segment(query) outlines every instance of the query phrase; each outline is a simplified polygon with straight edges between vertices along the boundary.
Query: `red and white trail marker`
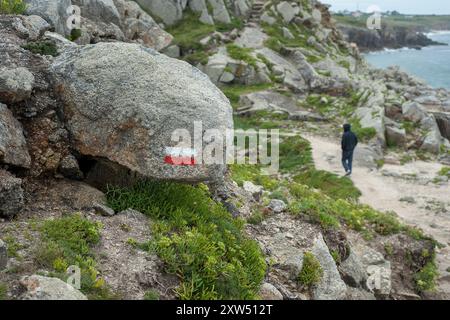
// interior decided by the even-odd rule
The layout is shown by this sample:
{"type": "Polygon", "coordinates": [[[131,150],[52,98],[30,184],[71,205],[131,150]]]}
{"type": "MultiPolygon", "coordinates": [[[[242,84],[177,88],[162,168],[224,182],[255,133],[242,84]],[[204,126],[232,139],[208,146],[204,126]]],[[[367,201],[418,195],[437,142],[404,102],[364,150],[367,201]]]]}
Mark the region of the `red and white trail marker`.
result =
{"type": "Polygon", "coordinates": [[[171,147],[166,147],[166,152],[164,160],[165,163],[172,165],[182,165],[186,166],[191,165],[191,166],[196,165],[196,160],[195,158],[196,154],[196,150],[191,148],[171,147]]]}

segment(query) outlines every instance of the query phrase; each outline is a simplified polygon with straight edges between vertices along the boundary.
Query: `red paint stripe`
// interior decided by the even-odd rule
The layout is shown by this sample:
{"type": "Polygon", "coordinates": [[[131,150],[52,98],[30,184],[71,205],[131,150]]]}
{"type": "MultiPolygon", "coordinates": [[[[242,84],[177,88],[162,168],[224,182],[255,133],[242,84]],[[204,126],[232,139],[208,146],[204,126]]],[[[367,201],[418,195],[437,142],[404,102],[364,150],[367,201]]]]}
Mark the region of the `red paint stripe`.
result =
{"type": "Polygon", "coordinates": [[[196,165],[196,162],[195,157],[185,157],[166,155],[164,161],[166,164],[175,165],[183,165],[185,166],[190,165],[196,165]]]}

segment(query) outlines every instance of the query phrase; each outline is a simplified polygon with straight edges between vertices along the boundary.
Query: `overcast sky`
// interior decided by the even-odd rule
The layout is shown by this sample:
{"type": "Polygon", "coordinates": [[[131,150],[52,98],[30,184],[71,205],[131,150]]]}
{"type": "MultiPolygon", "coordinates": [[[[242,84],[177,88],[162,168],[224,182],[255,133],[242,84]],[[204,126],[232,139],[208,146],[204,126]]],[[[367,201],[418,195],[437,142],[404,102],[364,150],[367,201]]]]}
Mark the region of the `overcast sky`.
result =
{"type": "Polygon", "coordinates": [[[347,9],[353,11],[358,8],[362,11],[366,11],[367,8],[372,5],[376,5],[381,8],[382,11],[391,11],[395,10],[407,14],[450,14],[450,0],[367,0],[321,0],[321,2],[331,4],[333,12],[347,9]]]}

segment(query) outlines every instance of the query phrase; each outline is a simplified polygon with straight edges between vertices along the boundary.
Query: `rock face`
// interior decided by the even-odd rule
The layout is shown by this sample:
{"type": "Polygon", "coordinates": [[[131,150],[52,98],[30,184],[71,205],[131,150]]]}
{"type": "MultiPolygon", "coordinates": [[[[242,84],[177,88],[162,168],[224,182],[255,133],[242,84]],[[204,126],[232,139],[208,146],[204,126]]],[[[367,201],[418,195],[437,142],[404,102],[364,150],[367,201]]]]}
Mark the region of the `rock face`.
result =
{"type": "Polygon", "coordinates": [[[125,38],[140,42],[144,45],[159,51],[169,46],[173,38],[170,34],[166,32],[155,22],[153,18],[140,8],[138,4],[133,1],[118,0],[114,0],[114,3],[120,15],[121,21],[119,25],[123,31],[125,38]]]}
{"type": "MultiPolygon", "coordinates": [[[[193,136],[194,121],[202,121],[203,130],[217,129],[217,135],[223,135],[225,130],[233,127],[231,105],[219,89],[212,84],[206,75],[184,62],[170,58],[155,51],[135,44],[115,43],[101,43],[72,49],[65,52],[55,60],[51,67],[54,74],[57,87],[64,101],[65,122],[73,140],[73,147],[85,156],[106,158],[143,176],[168,180],[199,181],[215,179],[223,175],[225,166],[217,163],[191,166],[176,166],[165,163],[166,149],[178,145],[178,139],[172,142],[172,135],[176,129],[184,129],[193,136]]],[[[223,147],[216,149],[220,157],[223,147]]],[[[199,155],[203,150],[196,150],[199,155]]],[[[190,139],[188,145],[192,148],[190,139]]]]}
{"type": "Polygon", "coordinates": [[[119,25],[120,23],[120,16],[118,11],[113,1],[114,0],[71,0],[73,4],[78,6],[82,8],[81,12],[81,16],[86,17],[92,20],[98,20],[107,21],[119,25]]]}
{"type": "Polygon", "coordinates": [[[313,296],[315,300],[341,300],[345,299],[347,287],[341,278],[336,266],[335,262],[329,251],[329,250],[322,236],[319,236],[315,241],[312,252],[319,262],[323,270],[323,276],[320,282],[313,290],[313,296]]]}
{"type": "MultiPolygon", "coordinates": [[[[159,51],[168,46],[172,40],[172,36],[166,32],[144,11],[134,1],[116,0],[68,0],[60,1],[38,0],[27,0],[28,7],[26,13],[34,17],[39,16],[45,19],[49,23],[56,33],[65,36],[71,35],[72,27],[68,22],[72,19],[73,12],[69,10],[72,4],[80,7],[80,30],[81,36],[75,40],[79,44],[87,44],[101,42],[118,41],[137,42],[159,51]]],[[[24,29],[39,31],[39,29],[49,28],[34,18],[27,18],[24,22],[24,29]],[[34,27],[30,28],[29,24],[34,27]]],[[[29,32],[29,39],[37,38],[36,32],[29,32]]]]}
{"type": "Polygon", "coordinates": [[[182,18],[183,14],[183,10],[186,6],[187,1],[179,0],[138,0],[136,1],[143,9],[148,11],[160,18],[165,24],[169,25],[173,25],[182,18]]]}
{"type": "Polygon", "coordinates": [[[70,15],[67,11],[72,4],[70,0],[60,0],[56,1],[52,0],[26,0],[24,1],[27,5],[26,14],[31,15],[36,15],[40,16],[46,20],[54,29],[58,33],[65,35],[69,35],[70,31],[67,26],[67,20],[70,15]]]}
{"type": "Polygon", "coordinates": [[[22,186],[22,179],[16,178],[6,171],[0,169],[0,215],[7,218],[11,218],[15,216],[23,207],[24,203],[24,199],[22,186]]]}
{"type": "Polygon", "coordinates": [[[4,105],[0,103],[0,163],[2,163],[16,166],[28,168],[31,162],[30,156],[28,152],[25,138],[23,134],[23,130],[22,126],[13,116],[10,110],[4,105]]]}
{"type": "Polygon", "coordinates": [[[194,12],[200,15],[200,21],[207,24],[214,24],[214,22],[223,23],[227,24],[231,23],[231,15],[242,16],[246,15],[250,8],[250,0],[137,0],[137,1],[143,9],[158,17],[167,25],[173,25],[180,21],[188,8],[194,12]]]}
{"type": "Polygon", "coordinates": [[[52,278],[36,275],[31,276],[23,277],[20,282],[22,286],[26,289],[26,291],[21,298],[23,300],[87,300],[86,296],[85,296],[79,291],[74,288],[61,280],[57,278],[52,278]]]}
{"type": "Polygon", "coordinates": [[[347,41],[356,43],[360,49],[364,51],[373,50],[381,50],[384,48],[393,48],[395,49],[405,47],[411,47],[418,48],[431,45],[438,44],[438,43],[428,38],[425,34],[421,33],[416,30],[406,27],[387,28],[385,27],[381,30],[370,30],[367,28],[350,26],[348,25],[338,25],[339,28],[343,33],[347,41]]]}
{"type": "Polygon", "coordinates": [[[221,47],[216,54],[210,57],[207,64],[198,66],[202,71],[206,73],[213,83],[218,84],[222,83],[231,84],[251,85],[265,83],[270,83],[269,71],[266,65],[260,62],[257,62],[256,67],[248,64],[244,61],[236,60],[229,57],[225,47],[221,47]]]}

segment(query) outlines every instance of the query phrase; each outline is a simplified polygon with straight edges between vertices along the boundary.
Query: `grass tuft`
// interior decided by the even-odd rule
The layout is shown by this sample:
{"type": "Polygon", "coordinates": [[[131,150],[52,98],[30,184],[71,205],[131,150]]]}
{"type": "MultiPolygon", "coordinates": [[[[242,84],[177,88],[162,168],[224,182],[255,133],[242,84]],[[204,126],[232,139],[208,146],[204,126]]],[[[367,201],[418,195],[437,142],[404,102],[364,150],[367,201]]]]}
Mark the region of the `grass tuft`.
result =
{"type": "Polygon", "coordinates": [[[305,252],[303,258],[303,262],[302,269],[298,276],[298,282],[307,288],[310,288],[318,284],[321,280],[323,276],[323,269],[320,264],[320,263],[317,259],[313,254],[309,252],[305,252]]]}

